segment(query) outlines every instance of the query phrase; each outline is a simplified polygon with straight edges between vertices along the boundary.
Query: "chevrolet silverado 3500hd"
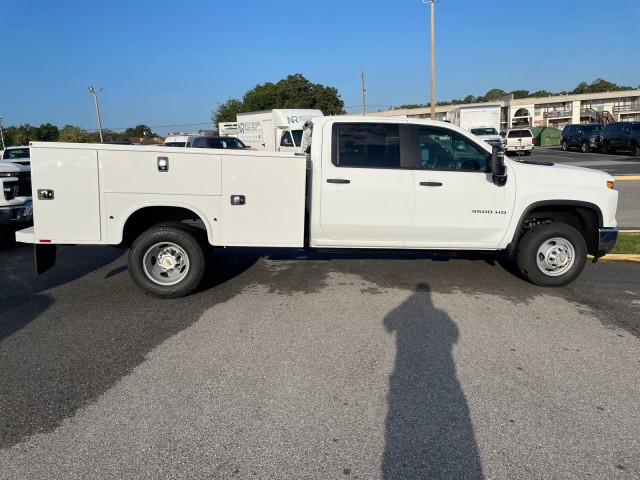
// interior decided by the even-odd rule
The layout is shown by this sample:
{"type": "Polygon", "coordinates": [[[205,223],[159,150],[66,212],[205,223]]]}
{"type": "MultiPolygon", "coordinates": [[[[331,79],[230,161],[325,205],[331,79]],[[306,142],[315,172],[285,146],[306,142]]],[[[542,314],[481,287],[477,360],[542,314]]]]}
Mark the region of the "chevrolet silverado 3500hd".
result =
{"type": "Polygon", "coordinates": [[[247,246],[329,248],[406,249],[502,252],[516,263],[524,278],[540,286],[562,286],[574,280],[585,267],[588,253],[596,259],[613,249],[617,236],[615,215],[618,197],[611,175],[600,171],[564,165],[511,159],[460,127],[443,122],[412,119],[335,116],[317,118],[305,136],[308,155],[277,152],[93,144],[31,143],[31,159],[35,226],[17,233],[17,240],[35,244],[37,270],[41,273],[55,264],[56,244],[99,244],[129,247],[128,268],[133,281],[147,294],[163,298],[183,297],[196,289],[204,276],[207,247],[247,246]]]}

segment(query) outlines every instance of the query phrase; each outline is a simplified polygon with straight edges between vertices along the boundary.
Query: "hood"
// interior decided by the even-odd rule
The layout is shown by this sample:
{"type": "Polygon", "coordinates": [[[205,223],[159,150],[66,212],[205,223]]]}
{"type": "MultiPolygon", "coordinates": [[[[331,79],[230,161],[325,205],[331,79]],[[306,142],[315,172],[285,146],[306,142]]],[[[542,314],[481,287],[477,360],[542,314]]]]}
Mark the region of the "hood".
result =
{"type": "Polygon", "coordinates": [[[609,174],[599,170],[563,164],[558,164],[528,160],[523,160],[519,161],[509,158],[509,165],[519,182],[526,181],[544,184],[551,188],[557,187],[560,191],[564,188],[606,188],[606,183],[615,179],[609,174]]]}
{"type": "Polygon", "coordinates": [[[7,161],[0,161],[0,173],[10,173],[29,172],[31,167],[13,162],[7,161]]]}

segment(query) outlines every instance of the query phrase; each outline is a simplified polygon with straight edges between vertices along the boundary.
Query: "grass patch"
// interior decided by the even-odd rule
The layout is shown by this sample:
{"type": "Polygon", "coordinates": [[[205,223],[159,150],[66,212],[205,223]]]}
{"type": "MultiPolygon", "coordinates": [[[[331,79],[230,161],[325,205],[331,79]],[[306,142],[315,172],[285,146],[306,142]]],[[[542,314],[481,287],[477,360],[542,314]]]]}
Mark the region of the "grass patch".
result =
{"type": "Polygon", "coordinates": [[[610,253],[615,254],[640,254],[640,235],[626,234],[619,234],[617,238],[616,244],[614,248],[610,253]]]}

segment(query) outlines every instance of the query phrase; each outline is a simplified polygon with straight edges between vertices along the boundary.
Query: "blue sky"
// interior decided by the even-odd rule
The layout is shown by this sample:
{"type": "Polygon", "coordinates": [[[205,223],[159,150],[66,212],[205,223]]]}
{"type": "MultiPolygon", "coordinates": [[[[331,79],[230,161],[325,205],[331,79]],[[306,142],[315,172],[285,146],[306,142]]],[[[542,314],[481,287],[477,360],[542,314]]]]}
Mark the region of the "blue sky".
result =
{"type": "MultiPolygon", "coordinates": [[[[0,113],[4,125],[51,123],[60,127],[70,123],[92,131],[97,127],[93,98],[86,87],[105,88],[98,96],[103,128],[116,130],[146,123],[157,133],[211,128],[210,112],[230,98],[241,98],[246,91],[264,82],[276,82],[290,74],[301,73],[310,81],[337,88],[349,114],[362,110],[360,69],[364,67],[367,112],[404,104],[429,103],[429,61],[430,8],[420,0],[334,0],[306,1],[230,0],[148,1],[0,0],[0,29],[4,45],[0,67],[0,113]]],[[[589,83],[599,77],[623,86],[640,87],[640,63],[635,50],[640,0],[441,0],[435,5],[436,101],[482,95],[492,88],[560,91],[573,89],[581,80],[589,83]]]]}

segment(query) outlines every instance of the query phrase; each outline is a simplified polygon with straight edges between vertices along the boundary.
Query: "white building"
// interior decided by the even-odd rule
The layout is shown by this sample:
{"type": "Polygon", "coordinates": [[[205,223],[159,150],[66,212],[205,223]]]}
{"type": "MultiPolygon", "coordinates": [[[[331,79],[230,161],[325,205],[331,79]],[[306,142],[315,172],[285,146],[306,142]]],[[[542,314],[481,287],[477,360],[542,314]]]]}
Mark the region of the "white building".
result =
{"type": "MultiPolygon", "coordinates": [[[[587,94],[573,94],[544,97],[515,99],[510,94],[498,101],[464,104],[466,106],[478,106],[490,104],[499,104],[501,108],[501,128],[510,128],[516,126],[528,126],[553,127],[561,129],[568,124],[596,122],[607,123],[614,121],[640,121],[640,89],[587,94]]],[[[396,109],[366,114],[373,116],[402,116],[422,118],[430,118],[430,107],[409,109],[396,109]]],[[[462,105],[436,106],[436,119],[451,121],[450,111],[462,105]]]]}

